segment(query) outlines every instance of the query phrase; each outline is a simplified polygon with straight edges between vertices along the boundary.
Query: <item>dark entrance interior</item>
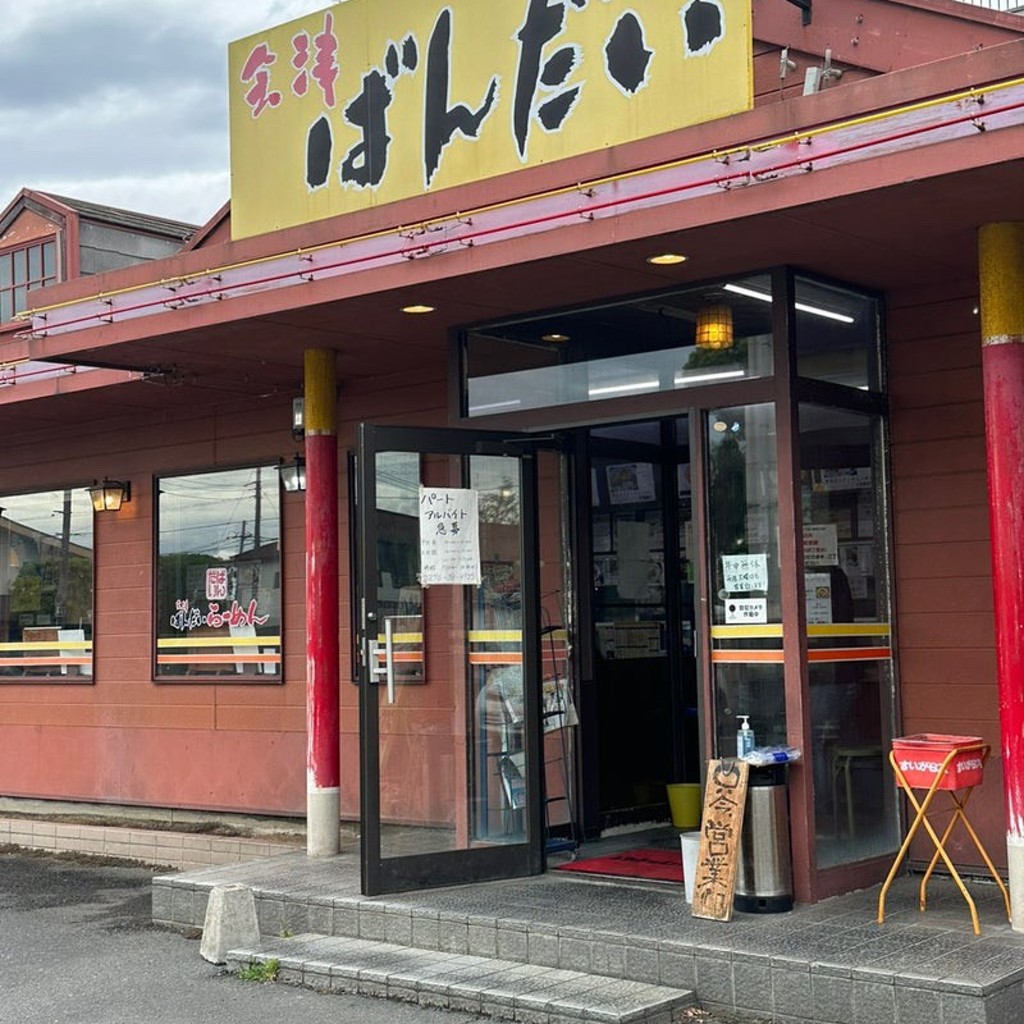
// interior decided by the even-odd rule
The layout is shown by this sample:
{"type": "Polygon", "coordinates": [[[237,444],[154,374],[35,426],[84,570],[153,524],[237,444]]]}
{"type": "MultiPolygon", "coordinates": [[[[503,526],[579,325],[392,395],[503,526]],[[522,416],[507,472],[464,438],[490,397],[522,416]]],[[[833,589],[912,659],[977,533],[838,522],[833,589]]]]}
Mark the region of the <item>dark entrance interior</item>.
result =
{"type": "Polygon", "coordinates": [[[581,660],[583,837],[592,839],[616,827],[668,821],[667,783],[699,781],[699,739],[695,648],[694,567],[696,559],[690,481],[691,455],[688,416],[616,425],[586,430],[586,472],[579,475],[580,504],[589,508],[588,526],[589,595],[580,617],[592,640],[581,660]]]}

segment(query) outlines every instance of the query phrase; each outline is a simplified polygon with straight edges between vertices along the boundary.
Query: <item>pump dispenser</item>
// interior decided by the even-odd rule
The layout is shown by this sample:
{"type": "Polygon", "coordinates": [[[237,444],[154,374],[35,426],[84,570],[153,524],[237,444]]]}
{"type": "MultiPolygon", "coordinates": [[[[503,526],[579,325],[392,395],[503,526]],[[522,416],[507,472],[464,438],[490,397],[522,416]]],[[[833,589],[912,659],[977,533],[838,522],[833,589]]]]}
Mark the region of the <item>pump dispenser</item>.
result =
{"type": "Polygon", "coordinates": [[[749,715],[738,715],[737,718],[741,721],[741,725],[737,733],[737,751],[736,756],[742,758],[754,748],[755,742],[754,733],[749,724],[749,715]]]}

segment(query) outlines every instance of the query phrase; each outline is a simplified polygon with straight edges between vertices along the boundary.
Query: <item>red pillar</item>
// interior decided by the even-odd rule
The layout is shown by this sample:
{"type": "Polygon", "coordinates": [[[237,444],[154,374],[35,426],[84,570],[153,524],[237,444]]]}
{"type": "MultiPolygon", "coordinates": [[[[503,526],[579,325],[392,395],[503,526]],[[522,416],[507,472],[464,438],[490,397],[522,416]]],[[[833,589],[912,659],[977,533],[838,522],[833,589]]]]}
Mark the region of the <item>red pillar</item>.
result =
{"type": "Polygon", "coordinates": [[[335,356],[331,350],[307,350],[304,355],[304,414],[306,477],[306,639],[307,661],[307,852],[309,856],[327,856],[339,853],[340,835],[339,664],[338,516],[335,356]]]}
{"type": "Polygon", "coordinates": [[[982,328],[982,347],[996,644],[1008,859],[1013,929],[1024,932],[1024,223],[998,223],[983,226],[978,233],[982,328]]]}

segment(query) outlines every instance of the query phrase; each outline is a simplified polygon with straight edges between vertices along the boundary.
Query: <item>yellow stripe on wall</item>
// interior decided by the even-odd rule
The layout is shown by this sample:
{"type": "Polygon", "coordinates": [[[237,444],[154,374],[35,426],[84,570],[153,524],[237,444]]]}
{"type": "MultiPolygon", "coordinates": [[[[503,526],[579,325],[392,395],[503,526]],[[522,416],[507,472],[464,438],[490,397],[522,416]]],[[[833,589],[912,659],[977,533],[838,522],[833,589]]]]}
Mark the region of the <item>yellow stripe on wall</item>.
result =
{"type": "Polygon", "coordinates": [[[202,637],[180,638],[158,638],[157,643],[158,649],[181,648],[199,648],[228,646],[233,647],[256,646],[281,646],[281,636],[231,637],[202,637]]]}
{"type": "Polygon", "coordinates": [[[0,643],[0,651],[22,651],[61,650],[76,650],[91,651],[93,645],[91,640],[56,640],[52,641],[29,641],[0,643]]]}
{"type": "Polygon", "coordinates": [[[221,663],[238,663],[245,664],[254,663],[279,664],[281,660],[280,654],[268,653],[244,653],[238,654],[201,652],[194,654],[172,654],[158,655],[157,664],[198,664],[221,663]]]}

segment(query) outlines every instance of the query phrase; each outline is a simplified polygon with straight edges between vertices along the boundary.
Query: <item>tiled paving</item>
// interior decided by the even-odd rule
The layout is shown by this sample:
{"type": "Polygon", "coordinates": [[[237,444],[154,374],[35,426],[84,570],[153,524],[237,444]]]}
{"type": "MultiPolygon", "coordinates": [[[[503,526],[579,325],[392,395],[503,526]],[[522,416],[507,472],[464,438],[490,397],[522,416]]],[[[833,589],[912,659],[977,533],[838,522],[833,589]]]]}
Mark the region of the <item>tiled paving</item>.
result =
{"type": "MultiPolygon", "coordinates": [[[[1024,936],[1009,929],[999,891],[993,884],[971,883],[983,934],[974,937],[966,904],[950,880],[935,877],[930,884],[927,912],[917,910],[917,878],[900,877],[888,895],[885,924],[876,925],[877,888],[774,915],[735,914],[730,923],[693,919],[679,886],[602,881],[556,872],[537,877],[374,898],[360,896],[358,858],[352,853],[315,861],[296,851],[266,860],[161,876],[153,882],[154,919],[181,927],[202,927],[210,888],[217,884],[240,883],[253,888],[263,940],[279,943],[282,935],[335,936],[459,957],[469,956],[665,987],[681,994],[693,989],[700,1007],[785,1024],[1019,1024],[1024,1020],[1024,936]]],[[[395,990],[410,988],[396,977],[395,990]]]]}
{"type": "Polygon", "coordinates": [[[182,869],[240,862],[269,857],[294,850],[294,843],[287,845],[279,840],[222,836],[201,833],[173,831],[158,828],[113,826],[63,822],[29,817],[0,817],[0,844],[53,852],[68,852],[120,858],[182,869]]]}
{"type": "Polygon", "coordinates": [[[616,1024],[670,1024],[677,1014],[695,1003],[692,991],[628,980],[469,954],[452,954],[354,938],[327,937],[313,934],[286,939],[264,940],[258,948],[231,951],[227,964],[238,971],[259,962],[277,961],[279,981],[306,986],[322,992],[341,992],[394,999],[427,1007],[456,1010],[524,1024],[574,1024],[585,1020],[616,1024]]]}

